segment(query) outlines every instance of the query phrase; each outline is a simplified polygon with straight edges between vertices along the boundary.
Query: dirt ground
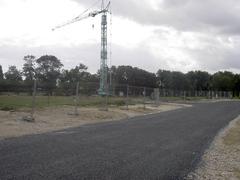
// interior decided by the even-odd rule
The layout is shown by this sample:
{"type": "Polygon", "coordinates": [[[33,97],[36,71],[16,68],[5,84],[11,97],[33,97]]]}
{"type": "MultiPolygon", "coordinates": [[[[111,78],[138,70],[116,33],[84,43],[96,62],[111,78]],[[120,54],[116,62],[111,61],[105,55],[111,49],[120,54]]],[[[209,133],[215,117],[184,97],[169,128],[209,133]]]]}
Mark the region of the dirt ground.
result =
{"type": "Polygon", "coordinates": [[[189,175],[187,179],[204,180],[240,180],[240,116],[231,122],[229,126],[219,133],[210,147],[205,153],[198,167],[194,172],[189,175]]]}
{"type": "Polygon", "coordinates": [[[191,105],[178,104],[168,103],[164,103],[157,107],[147,105],[145,110],[142,105],[129,106],[129,110],[126,110],[126,108],[112,107],[107,111],[101,111],[97,108],[84,108],[82,107],[78,109],[79,116],[72,115],[74,114],[74,107],[68,106],[56,107],[52,107],[43,109],[39,109],[35,111],[34,118],[35,116],[35,122],[30,122],[22,121],[23,117],[29,116],[29,109],[21,109],[16,112],[0,111],[0,139],[20,136],[30,134],[37,134],[57,130],[63,129],[71,127],[75,127],[86,124],[93,123],[118,120],[146,114],[167,111],[173,110],[184,107],[188,107],[191,105]]]}

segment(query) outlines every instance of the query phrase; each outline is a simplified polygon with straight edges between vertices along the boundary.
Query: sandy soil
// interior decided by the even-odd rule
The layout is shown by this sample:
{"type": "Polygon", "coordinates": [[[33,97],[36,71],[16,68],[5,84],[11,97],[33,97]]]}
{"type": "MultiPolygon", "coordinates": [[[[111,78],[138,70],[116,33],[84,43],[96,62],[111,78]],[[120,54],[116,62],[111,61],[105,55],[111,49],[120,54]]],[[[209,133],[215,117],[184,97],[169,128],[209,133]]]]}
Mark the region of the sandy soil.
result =
{"type": "Polygon", "coordinates": [[[22,109],[16,112],[0,111],[0,139],[25,135],[30,134],[36,134],[41,133],[73,127],[91,123],[95,123],[109,121],[118,120],[122,119],[146,114],[159,112],[168,111],[184,107],[189,107],[189,105],[180,104],[164,103],[157,107],[146,105],[146,109],[143,109],[143,105],[129,106],[129,111],[124,108],[111,107],[108,111],[101,111],[97,108],[78,108],[79,116],[70,115],[74,113],[74,107],[68,106],[58,107],[54,107],[43,109],[37,109],[34,115],[36,122],[28,122],[22,121],[23,117],[29,116],[29,110],[25,109],[22,109]]]}
{"type": "Polygon", "coordinates": [[[240,180],[240,116],[231,122],[229,126],[219,133],[210,147],[203,156],[202,160],[195,171],[190,174],[187,179],[204,180],[240,180]]]}

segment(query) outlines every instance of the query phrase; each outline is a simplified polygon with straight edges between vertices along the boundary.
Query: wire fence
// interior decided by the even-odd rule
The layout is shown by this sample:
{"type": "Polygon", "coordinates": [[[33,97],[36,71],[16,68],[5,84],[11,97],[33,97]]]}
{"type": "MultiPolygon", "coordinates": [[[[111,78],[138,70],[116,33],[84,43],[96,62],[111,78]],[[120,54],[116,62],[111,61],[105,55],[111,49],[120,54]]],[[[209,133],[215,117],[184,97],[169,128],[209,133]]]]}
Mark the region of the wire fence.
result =
{"type": "Polygon", "coordinates": [[[0,92],[0,106],[1,110],[13,110],[19,108],[29,108],[29,118],[34,120],[34,113],[37,108],[41,108],[63,106],[67,106],[72,107],[72,111],[68,113],[74,115],[79,115],[79,107],[93,106],[99,108],[99,110],[103,110],[107,111],[110,106],[129,108],[129,106],[138,104],[145,109],[147,104],[157,106],[162,102],[180,101],[184,101],[204,99],[220,99],[222,98],[229,99],[233,98],[233,93],[228,91],[195,91],[173,90],[149,87],[145,87],[133,86],[125,84],[114,84],[108,88],[108,92],[106,96],[99,96],[98,93],[99,83],[93,82],[80,82],[68,83],[52,86],[48,84],[34,81],[34,82],[25,86],[19,87],[16,89],[12,88],[8,90],[4,90],[0,92]]]}

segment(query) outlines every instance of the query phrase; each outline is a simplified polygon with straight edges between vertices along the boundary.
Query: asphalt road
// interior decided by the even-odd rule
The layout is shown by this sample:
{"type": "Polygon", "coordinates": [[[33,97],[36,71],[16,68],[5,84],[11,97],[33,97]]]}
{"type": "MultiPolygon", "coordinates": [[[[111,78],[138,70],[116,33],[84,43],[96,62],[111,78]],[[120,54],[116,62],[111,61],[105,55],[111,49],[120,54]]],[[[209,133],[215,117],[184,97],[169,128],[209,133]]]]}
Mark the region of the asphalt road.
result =
{"type": "Polygon", "coordinates": [[[133,179],[140,180],[144,179],[148,180],[153,179],[182,179],[189,172],[194,169],[204,151],[209,145],[216,134],[232,120],[240,114],[240,102],[219,102],[221,103],[201,104],[196,104],[192,107],[158,114],[134,118],[127,120],[90,125],[39,135],[34,135],[15,138],[0,141],[0,179],[27,179],[31,180],[44,179],[61,179],[108,180],[112,179],[123,180],[133,179]]]}

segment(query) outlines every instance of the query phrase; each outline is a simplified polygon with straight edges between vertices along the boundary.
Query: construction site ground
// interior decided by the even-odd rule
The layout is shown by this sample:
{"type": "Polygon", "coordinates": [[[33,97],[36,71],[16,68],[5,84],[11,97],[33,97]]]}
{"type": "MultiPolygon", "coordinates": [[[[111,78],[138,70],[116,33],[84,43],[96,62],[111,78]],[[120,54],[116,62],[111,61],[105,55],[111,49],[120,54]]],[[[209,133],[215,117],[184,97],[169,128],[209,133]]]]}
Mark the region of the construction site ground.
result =
{"type": "Polygon", "coordinates": [[[213,142],[209,148],[204,154],[201,161],[195,170],[195,171],[189,174],[188,179],[201,180],[213,179],[224,180],[240,180],[240,116],[234,120],[216,136],[213,142]]]}
{"type": "Polygon", "coordinates": [[[58,130],[65,129],[71,127],[75,127],[87,124],[94,123],[104,122],[109,121],[114,121],[151,113],[155,113],[173,110],[185,107],[188,107],[192,105],[170,103],[163,103],[158,106],[146,105],[145,109],[143,105],[135,105],[129,106],[129,109],[127,111],[125,106],[120,107],[114,106],[109,107],[107,111],[102,111],[97,107],[84,107],[78,108],[78,116],[74,115],[75,111],[73,106],[62,106],[43,108],[39,108],[35,110],[34,116],[35,122],[29,122],[22,120],[26,117],[30,115],[31,109],[22,108],[15,111],[0,111],[0,139],[3,139],[12,137],[16,137],[24,135],[32,134],[36,134],[58,130]]]}

